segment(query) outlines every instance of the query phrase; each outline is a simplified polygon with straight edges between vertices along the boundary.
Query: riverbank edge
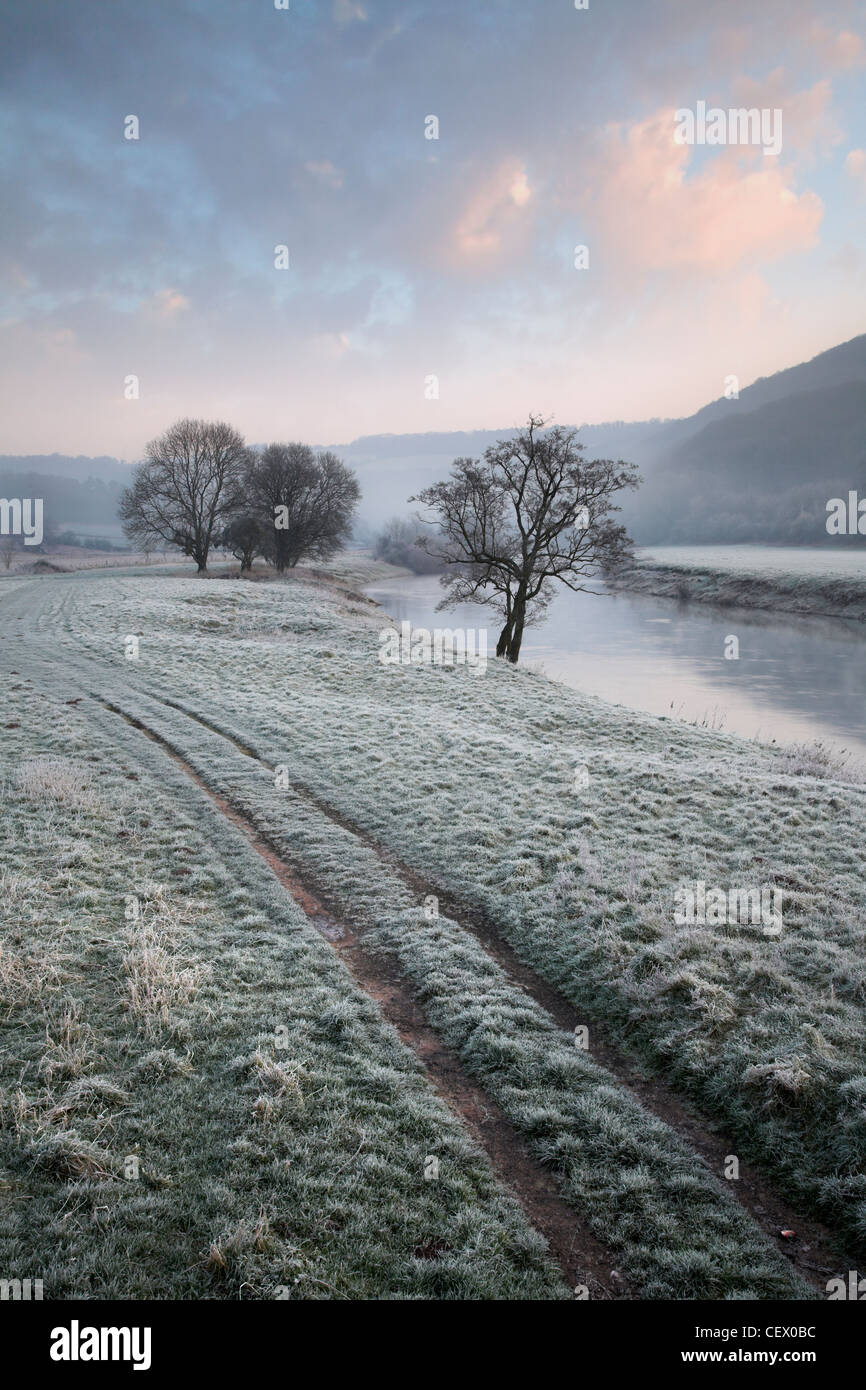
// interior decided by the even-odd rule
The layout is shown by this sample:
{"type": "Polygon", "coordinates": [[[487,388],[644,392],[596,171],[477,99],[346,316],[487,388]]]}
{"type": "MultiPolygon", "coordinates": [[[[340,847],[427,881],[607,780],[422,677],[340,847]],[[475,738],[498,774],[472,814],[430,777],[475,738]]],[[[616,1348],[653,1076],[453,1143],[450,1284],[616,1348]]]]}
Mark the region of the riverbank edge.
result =
{"type": "Polygon", "coordinates": [[[614,592],[624,590],[679,601],[774,610],[809,616],[824,616],[866,623],[866,582],[831,579],[791,574],[761,575],[753,571],[725,571],[713,568],[666,564],[649,561],[638,561],[616,571],[604,574],[605,584],[614,592]]]}

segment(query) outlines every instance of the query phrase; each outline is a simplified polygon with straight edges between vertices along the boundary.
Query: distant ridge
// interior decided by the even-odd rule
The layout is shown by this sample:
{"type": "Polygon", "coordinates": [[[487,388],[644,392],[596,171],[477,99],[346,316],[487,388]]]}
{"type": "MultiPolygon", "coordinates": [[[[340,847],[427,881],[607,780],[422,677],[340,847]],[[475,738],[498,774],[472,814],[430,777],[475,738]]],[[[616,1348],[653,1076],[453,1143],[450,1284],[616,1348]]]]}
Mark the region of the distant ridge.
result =
{"type": "MultiPolygon", "coordinates": [[[[823,524],[827,497],[855,488],[866,496],[866,333],[753,383],[732,400],[720,397],[686,418],[581,425],[579,436],[592,456],[623,458],[640,465],[645,480],[640,492],[626,500],[622,517],[641,544],[751,541],[814,544],[829,541],[823,524]]],[[[480,456],[491,443],[515,432],[520,421],[497,428],[362,436],[344,445],[327,445],[357,471],[362,489],[361,519],[373,527],[393,515],[407,515],[412,509],[409,497],[446,474],[455,456],[480,456]]],[[[63,480],[67,487],[54,489],[58,505],[73,513],[98,504],[99,520],[106,519],[105,491],[86,492],[89,478],[108,485],[112,493],[128,483],[131,465],[112,457],[54,455],[0,455],[0,492],[37,475],[47,498],[52,496],[51,478],[63,480]]]]}
{"type": "Polygon", "coordinates": [[[645,485],[623,511],[637,539],[645,543],[719,543],[743,541],[797,544],[832,544],[825,527],[827,499],[855,490],[866,496],[866,335],[861,335],[804,363],[762,379],[740,392],[739,399],[718,401],[655,435],[645,485]]]}

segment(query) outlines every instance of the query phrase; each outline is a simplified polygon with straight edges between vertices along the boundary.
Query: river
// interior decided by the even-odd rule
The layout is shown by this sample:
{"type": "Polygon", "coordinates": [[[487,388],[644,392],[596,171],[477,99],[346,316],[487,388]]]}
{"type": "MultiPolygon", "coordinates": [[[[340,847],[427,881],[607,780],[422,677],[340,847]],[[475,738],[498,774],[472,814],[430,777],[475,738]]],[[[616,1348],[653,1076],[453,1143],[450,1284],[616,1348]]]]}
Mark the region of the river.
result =
{"type": "MultiPolygon", "coordinates": [[[[851,762],[866,768],[866,629],[860,624],[827,618],[803,618],[766,610],[723,608],[626,593],[610,594],[599,583],[594,593],[571,593],[561,587],[542,624],[526,630],[520,661],[572,687],[624,706],[781,744],[821,742],[850,754],[851,762]],[[730,636],[739,639],[739,659],[727,659],[724,652],[730,636]]],[[[435,612],[442,590],[435,576],[387,580],[365,589],[396,622],[407,620],[417,627],[487,628],[489,652],[495,651],[498,628],[492,610],[479,605],[462,605],[446,612],[435,612]]]]}

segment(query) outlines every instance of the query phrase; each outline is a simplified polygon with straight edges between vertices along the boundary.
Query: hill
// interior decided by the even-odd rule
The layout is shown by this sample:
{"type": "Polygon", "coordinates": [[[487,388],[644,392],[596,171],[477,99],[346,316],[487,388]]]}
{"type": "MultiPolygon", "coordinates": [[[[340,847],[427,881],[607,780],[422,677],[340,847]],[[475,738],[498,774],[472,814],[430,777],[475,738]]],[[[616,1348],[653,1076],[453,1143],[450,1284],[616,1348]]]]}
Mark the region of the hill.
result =
{"type": "MultiPolygon", "coordinates": [[[[645,484],[623,507],[623,518],[640,544],[765,542],[784,544],[833,544],[825,529],[826,501],[853,488],[866,493],[866,337],[866,333],[803,362],[752,383],[734,401],[721,397],[682,419],[580,425],[580,436],[590,456],[622,458],[639,465],[645,484]]],[[[457,456],[479,457],[489,445],[516,432],[519,421],[494,429],[362,436],[348,443],[327,445],[357,472],[362,487],[361,526],[375,529],[391,516],[411,513],[410,497],[447,474],[457,456]]],[[[55,455],[0,456],[0,491],[4,495],[43,495],[48,525],[105,527],[115,520],[116,499],[129,478],[130,466],[115,458],[55,455]]]]}

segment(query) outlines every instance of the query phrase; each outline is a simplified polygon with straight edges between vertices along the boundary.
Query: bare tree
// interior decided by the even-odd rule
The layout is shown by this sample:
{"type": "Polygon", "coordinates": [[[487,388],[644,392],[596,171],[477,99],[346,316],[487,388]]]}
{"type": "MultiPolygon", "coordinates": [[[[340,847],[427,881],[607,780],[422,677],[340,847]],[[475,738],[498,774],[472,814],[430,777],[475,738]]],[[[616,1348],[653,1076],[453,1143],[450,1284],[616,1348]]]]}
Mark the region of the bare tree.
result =
{"type": "Polygon", "coordinates": [[[17,535],[12,534],[2,536],[0,540],[0,558],[2,556],[3,566],[6,571],[10,569],[13,557],[17,549],[19,544],[17,535]]]}
{"type": "Polygon", "coordinates": [[[496,654],[517,663],[525,626],[539,618],[553,597],[555,579],[576,591],[586,589],[586,579],[630,556],[632,544],[624,528],[613,520],[615,494],[638,485],[641,477],[634,465],[608,460],[586,460],[575,430],[557,426],[544,433],[545,420],[532,416],[514,439],[500,440],[485,451],[484,460],[455,459],[450,478],[424,490],[415,499],[431,510],[440,530],[436,538],[419,537],[419,545],[449,566],[440,581],[449,591],[438,607],[449,607],[466,600],[494,605],[504,618],[496,654]]]}
{"type": "Polygon", "coordinates": [[[315,454],[309,446],[300,443],[270,444],[253,459],[247,474],[246,506],[262,523],[265,555],[280,572],[293,567],[303,558],[325,559],[342,547],[349,538],[360,491],[357,480],[351,470],[331,452],[315,454]]]}
{"type": "Polygon", "coordinates": [[[132,485],[122,495],[118,510],[126,536],[143,550],[153,548],[158,539],[194,558],[199,572],[206,571],[209,552],[222,521],[239,505],[241,483],[249,455],[240,434],[226,423],[186,419],[176,422],[163,435],[147,444],[145,461],[138,466],[132,485]]]}

